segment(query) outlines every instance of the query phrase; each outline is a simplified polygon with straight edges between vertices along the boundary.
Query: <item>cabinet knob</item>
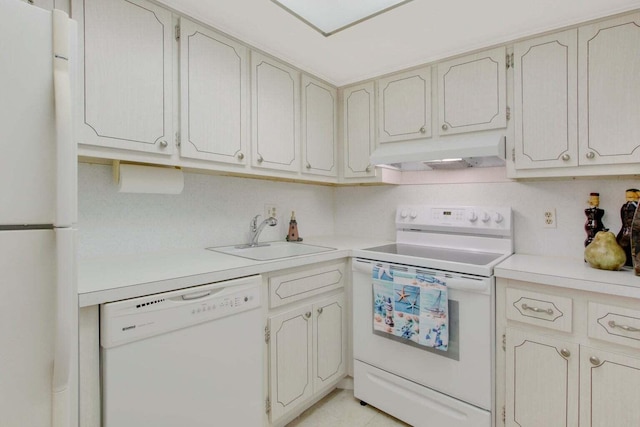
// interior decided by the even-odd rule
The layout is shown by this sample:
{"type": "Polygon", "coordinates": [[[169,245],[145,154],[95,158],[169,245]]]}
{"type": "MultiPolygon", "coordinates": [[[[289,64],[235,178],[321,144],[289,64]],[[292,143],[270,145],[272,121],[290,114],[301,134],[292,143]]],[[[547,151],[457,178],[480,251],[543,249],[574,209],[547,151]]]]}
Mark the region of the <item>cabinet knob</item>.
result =
{"type": "Polygon", "coordinates": [[[317,309],[317,312],[319,315],[322,314],[323,310],[323,308],[321,307],[317,309]]]}
{"type": "Polygon", "coordinates": [[[601,364],[601,362],[599,358],[595,356],[591,356],[589,359],[590,363],[595,366],[597,366],[601,364]]]}
{"type": "Polygon", "coordinates": [[[569,350],[565,348],[564,348],[560,350],[560,353],[563,357],[568,358],[572,355],[571,354],[569,350]]]}
{"type": "Polygon", "coordinates": [[[586,156],[587,159],[594,159],[595,157],[595,153],[591,151],[587,153],[586,156]]]}
{"type": "Polygon", "coordinates": [[[305,166],[307,170],[308,169],[311,169],[311,166],[309,162],[307,162],[305,166]]]}
{"type": "Polygon", "coordinates": [[[237,158],[240,160],[243,160],[245,156],[244,155],[242,152],[240,152],[237,154],[237,158]]]}
{"type": "Polygon", "coordinates": [[[426,132],[426,130],[424,126],[419,129],[420,133],[425,134],[426,132]]]}
{"type": "Polygon", "coordinates": [[[370,172],[371,170],[371,166],[369,163],[365,169],[366,172],[370,172]]]}
{"type": "Polygon", "coordinates": [[[570,160],[570,156],[569,154],[565,154],[562,156],[562,160],[565,161],[566,161],[570,160]]]}
{"type": "Polygon", "coordinates": [[[263,158],[261,155],[258,155],[257,161],[258,163],[262,163],[264,159],[263,158]]]}
{"type": "Polygon", "coordinates": [[[159,143],[161,148],[167,148],[168,146],[168,142],[165,140],[161,140],[159,143]]]}
{"type": "Polygon", "coordinates": [[[306,311],[305,316],[307,319],[311,317],[312,313],[311,312],[307,312],[306,311]]]}
{"type": "Polygon", "coordinates": [[[448,126],[447,124],[443,124],[442,126],[442,130],[446,130],[444,131],[448,130],[448,126]]]}

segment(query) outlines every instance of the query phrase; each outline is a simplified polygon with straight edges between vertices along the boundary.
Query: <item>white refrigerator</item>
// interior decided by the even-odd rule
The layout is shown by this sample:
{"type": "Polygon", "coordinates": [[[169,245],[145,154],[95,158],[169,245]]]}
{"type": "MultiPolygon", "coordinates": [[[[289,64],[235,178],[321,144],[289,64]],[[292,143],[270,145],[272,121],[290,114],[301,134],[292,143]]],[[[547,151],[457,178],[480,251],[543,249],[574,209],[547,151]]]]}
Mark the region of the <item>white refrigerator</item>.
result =
{"type": "Polygon", "coordinates": [[[75,225],[77,217],[77,161],[71,121],[71,76],[75,51],[76,26],[64,12],[43,10],[19,0],[0,0],[0,161],[0,427],[76,427],[78,422],[78,349],[75,225]]]}

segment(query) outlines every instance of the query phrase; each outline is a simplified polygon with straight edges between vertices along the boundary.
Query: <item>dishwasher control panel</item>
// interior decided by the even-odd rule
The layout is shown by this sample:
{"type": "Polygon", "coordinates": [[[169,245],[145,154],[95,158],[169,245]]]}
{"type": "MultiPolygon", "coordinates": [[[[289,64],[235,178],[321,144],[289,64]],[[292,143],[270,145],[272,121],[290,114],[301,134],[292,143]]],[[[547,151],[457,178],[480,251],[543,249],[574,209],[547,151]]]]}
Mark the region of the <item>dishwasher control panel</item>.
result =
{"type": "Polygon", "coordinates": [[[205,322],[212,321],[261,307],[261,275],[244,278],[198,286],[190,288],[105,304],[101,305],[101,345],[105,348],[109,348],[205,322]]]}

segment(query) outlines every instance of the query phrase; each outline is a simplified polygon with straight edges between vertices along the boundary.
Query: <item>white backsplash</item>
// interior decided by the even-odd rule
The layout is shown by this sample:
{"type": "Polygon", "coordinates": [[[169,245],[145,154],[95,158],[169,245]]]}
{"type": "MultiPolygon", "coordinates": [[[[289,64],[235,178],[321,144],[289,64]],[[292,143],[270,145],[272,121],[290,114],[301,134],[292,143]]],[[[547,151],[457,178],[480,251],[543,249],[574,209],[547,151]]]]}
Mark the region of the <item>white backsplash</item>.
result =
{"type": "Polygon", "coordinates": [[[604,224],[617,234],[620,227],[619,209],[624,202],[625,189],[640,187],[639,179],[588,179],[514,182],[385,186],[362,186],[341,188],[189,173],[185,173],[185,189],[181,195],[121,194],[113,182],[110,166],[80,163],[79,168],[79,251],[81,258],[115,254],[127,254],[235,244],[247,241],[249,220],[256,214],[264,214],[264,204],[278,205],[278,226],[264,229],[260,241],[282,240],[287,232],[291,211],[295,210],[301,237],[337,234],[339,235],[362,236],[391,240],[395,239],[394,214],[397,204],[505,205],[513,207],[516,252],[526,254],[581,257],[583,249],[585,213],[589,192],[600,192],[601,208],[605,209],[604,224]],[[556,208],[557,229],[543,228],[544,209],[556,208]]]}
{"type": "Polygon", "coordinates": [[[287,233],[291,211],[295,210],[300,237],[315,235],[329,235],[334,233],[334,189],[331,187],[189,173],[185,173],[184,191],[179,195],[129,194],[117,193],[117,185],[113,183],[111,166],[79,163],[79,254],[81,258],[117,254],[128,254],[236,244],[248,242],[249,222],[255,214],[264,215],[264,204],[277,205],[279,225],[264,228],[259,241],[283,240],[287,233]]]}

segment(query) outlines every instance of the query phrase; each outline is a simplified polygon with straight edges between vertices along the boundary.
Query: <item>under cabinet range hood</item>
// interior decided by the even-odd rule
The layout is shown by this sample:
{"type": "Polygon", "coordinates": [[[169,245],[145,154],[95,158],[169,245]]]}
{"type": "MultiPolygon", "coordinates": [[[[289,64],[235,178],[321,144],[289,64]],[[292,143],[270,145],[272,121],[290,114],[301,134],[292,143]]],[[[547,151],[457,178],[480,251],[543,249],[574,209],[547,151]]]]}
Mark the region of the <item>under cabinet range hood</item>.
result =
{"type": "Polygon", "coordinates": [[[469,167],[492,167],[505,165],[505,140],[504,131],[488,131],[490,132],[474,133],[411,141],[383,143],[372,153],[370,160],[371,164],[377,166],[385,166],[402,170],[454,169],[469,167]]]}

